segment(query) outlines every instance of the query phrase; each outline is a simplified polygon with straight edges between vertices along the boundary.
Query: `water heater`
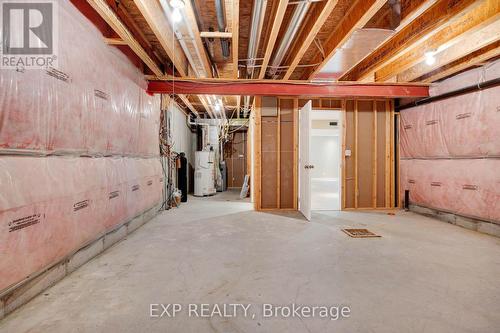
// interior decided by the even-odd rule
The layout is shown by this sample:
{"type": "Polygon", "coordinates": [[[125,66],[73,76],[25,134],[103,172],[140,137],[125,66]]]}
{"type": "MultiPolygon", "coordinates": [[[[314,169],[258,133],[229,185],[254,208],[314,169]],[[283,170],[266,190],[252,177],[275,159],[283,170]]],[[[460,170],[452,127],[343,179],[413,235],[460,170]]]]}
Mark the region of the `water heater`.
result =
{"type": "Polygon", "coordinates": [[[194,196],[205,196],[212,195],[216,193],[215,182],[215,163],[214,165],[215,153],[212,151],[196,151],[195,154],[194,191],[194,196]]]}

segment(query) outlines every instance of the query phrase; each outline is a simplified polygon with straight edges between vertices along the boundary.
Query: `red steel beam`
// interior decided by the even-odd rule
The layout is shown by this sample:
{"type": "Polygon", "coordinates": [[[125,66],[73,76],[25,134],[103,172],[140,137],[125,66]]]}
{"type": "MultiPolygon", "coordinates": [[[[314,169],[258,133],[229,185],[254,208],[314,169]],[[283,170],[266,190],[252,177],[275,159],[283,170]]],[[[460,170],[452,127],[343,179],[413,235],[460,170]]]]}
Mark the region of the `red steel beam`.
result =
{"type": "Polygon", "coordinates": [[[250,81],[222,81],[216,82],[212,81],[194,80],[174,80],[176,82],[170,81],[150,81],[148,87],[148,92],[152,94],[157,93],[174,94],[207,95],[240,95],[263,96],[300,96],[323,97],[381,97],[392,98],[415,97],[429,97],[429,89],[428,85],[415,84],[378,84],[354,82],[350,83],[343,82],[333,83],[286,82],[271,80],[267,82],[260,80],[254,82],[250,81]]]}

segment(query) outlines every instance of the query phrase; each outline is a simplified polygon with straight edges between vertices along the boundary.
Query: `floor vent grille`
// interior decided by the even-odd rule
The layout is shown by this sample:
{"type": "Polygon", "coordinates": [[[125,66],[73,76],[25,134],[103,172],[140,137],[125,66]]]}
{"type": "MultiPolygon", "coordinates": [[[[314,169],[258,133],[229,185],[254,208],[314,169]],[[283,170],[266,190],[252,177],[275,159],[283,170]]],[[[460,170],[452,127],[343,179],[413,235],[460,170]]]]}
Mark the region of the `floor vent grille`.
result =
{"type": "Polygon", "coordinates": [[[351,237],[356,238],[365,238],[382,237],[379,235],[377,235],[370,231],[366,229],[342,229],[343,233],[344,232],[351,237]]]}

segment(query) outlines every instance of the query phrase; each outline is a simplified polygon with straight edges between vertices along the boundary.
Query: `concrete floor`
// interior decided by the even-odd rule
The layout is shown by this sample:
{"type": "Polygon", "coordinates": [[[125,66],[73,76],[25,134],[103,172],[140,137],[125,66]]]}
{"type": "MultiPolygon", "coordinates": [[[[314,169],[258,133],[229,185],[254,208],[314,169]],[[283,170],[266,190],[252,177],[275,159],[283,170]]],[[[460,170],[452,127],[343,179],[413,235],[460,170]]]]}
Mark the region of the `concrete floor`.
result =
{"type": "Polygon", "coordinates": [[[189,204],[162,214],[0,322],[0,332],[334,332],[500,332],[500,239],[413,214],[401,212],[394,216],[378,213],[333,212],[314,213],[312,223],[306,223],[297,213],[277,214],[252,212],[249,202],[234,199],[238,195],[232,191],[209,198],[190,198],[189,204]],[[263,303],[338,306],[350,306],[351,317],[335,321],[323,318],[261,318],[261,307],[263,303]],[[252,304],[250,309],[257,317],[219,318],[188,318],[188,303],[227,303],[252,304]],[[149,318],[150,303],[183,303],[184,309],[174,318],[149,318]],[[375,239],[351,239],[339,229],[344,226],[366,227],[384,237],[375,239]]]}

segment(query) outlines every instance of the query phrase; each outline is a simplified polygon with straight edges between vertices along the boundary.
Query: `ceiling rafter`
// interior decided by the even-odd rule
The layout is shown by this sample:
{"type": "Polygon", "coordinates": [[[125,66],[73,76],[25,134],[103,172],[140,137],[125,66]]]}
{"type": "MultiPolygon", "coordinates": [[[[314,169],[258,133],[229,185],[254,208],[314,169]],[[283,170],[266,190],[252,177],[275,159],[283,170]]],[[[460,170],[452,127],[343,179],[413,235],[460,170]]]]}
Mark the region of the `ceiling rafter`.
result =
{"type": "Polygon", "coordinates": [[[340,78],[338,80],[353,81],[362,80],[370,76],[385,63],[399,56],[402,51],[406,52],[431,36],[439,30],[450,24],[452,18],[461,13],[476,2],[475,0],[439,0],[419,16],[405,26],[368,56],[363,59],[340,78]]]}
{"type": "Polygon", "coordinates": [[[375,81],[385,81],[421,62],[425,60],[425,53],[434,50],[442,51],[459,43],[466,42],[472,34],[500,18],[500,2],[497,0],[485,0],[462,15],[454,19],[452,23],[436,33],[409,52],[402,52],[398,58],[381,68],[375,72],[375,81]]]}
{"type": "Polygon", "coordinates": [[[321,53],[314,57],[312,63],[322,63],[314,69],[306,73],[304,76],[310,79],[314,77],[326,64],[334,55],[337,49],[343,45],[352,35],[356,30],[362,28],[375,14],[383,6],[386,1],[384,0],[357,0],[352,6],[348,13],[332,33],[323,46],[326,55],[323,59],[321,53]]]}
{"type": "Polygon", "coordinates": [[[288,80],[293,73],[302,58],[313,42],[316,36],[334,9],[338,2],[338,0],[328,0],[322,4],[323,6],[313,25],[309,31],[306,37],[302,42],[300,47],[295,54],[290,64],[288,69],[283,78],[284,80],[288,80]]]}
{"type": "Polygon", "coordinates": [[[259,79],[263,79],[265,76],[268,64],[272,55],[281,25],[283,21],[288,4],[289,0],[279,0],[279,2],[274,19],[272,27],[268,40],[262,64],[259,75],[259,79]]]}

